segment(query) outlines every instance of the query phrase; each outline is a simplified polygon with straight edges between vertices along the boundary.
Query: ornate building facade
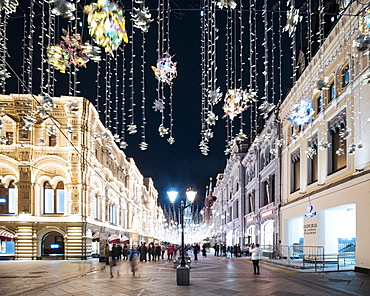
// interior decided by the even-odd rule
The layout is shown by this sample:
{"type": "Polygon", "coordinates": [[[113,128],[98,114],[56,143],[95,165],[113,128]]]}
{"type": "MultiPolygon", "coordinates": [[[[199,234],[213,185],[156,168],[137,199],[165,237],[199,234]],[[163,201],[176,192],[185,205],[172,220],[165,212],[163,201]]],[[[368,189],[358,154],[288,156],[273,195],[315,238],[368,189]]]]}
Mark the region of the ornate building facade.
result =
{"type": "Polygon", "coordinates": [[[133,159],[128,157],[119,149],[111,132],[105,128],[99,119],[99,114],[89,101],[80,97],[68,97],[52,98],[27,95],[14,94],[0,96],[1,109],[0,120],[0,226],[1,256],[38,259],[52,256],[69,259],[74,258],[86,259],[96,254],[101,254],[101,249],[105,243],[122,239],[135,243],[142,240],[158,239],[162,228],[163,212],[157,205],[158,194],[152,180],[142,176],[133,159]]]}
{"type": "Polygon", "coordinates": [[[260,141],[262,134],[256,137],[258,145],[253,144],[248,147],[245,156],[232,153],[227,163],[224,173],[219,175],[214,194],[218,198],[213,208],[216,233],[226,233],[226,244],[243,243],[259,243],[265,245],[274,245],[281,250],[279,257],[290,257],[285,251],[290,249],[304,252],[304,248],[312,247],[319,251],[316,255],[324,254],[345,258],[354,265],[356,271],[370,272],[370,258],[367,251],[370,241],[367,233],[370,222],[370,149],[370,86],[369,49],[367,45],[370,29],[367,22],[370,12],[367,7],[358,2],[340,1],[343,13],[319,48],[315,55],[302,72],[279,107],[277,125],[264,133],[271,134],[271,143],[260,141]],[[307,108],[300,116],[313,115],[305,123],[293,124],[292,118],[297,115],[297,107],[302,101],[311,102],[314,112],[307,108]],[[270,157],[273,150],[276,157],[270,157]]]}

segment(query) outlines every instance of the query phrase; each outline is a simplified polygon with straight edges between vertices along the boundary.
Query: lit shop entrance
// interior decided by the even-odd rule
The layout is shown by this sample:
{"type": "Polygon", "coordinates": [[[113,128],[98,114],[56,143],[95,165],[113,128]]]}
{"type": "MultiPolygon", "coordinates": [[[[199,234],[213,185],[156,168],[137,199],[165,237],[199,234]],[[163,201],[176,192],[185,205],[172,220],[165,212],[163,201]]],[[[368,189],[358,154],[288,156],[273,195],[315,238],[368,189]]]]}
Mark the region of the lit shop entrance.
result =
{"type": "Polygon", "coordinates": [[[42,257],[44,258],[48,258],[63,259],[64,257],[64,239],[63,237],[60,233],[56,232],[50,232],[46,234],[45,234],[42,240],[42,257]]]}
{"type": "Polygon", "coordinates": [[[356,249],[356,205],[352,203],[324,210],[319,212],[319,225],[324,225],[324,231],[322,235],[319,234],[319,243],[324,246],[325,254],[335,254],[350,253],[354,254],[356,249]]]}

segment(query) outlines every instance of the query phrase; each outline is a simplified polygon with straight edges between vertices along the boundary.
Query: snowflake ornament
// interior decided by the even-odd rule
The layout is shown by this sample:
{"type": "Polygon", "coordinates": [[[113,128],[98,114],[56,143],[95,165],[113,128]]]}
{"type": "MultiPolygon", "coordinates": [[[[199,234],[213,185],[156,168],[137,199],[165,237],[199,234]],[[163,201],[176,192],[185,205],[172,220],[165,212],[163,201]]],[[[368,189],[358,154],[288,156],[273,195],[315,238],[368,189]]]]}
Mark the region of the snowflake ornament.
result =
{"type": "Polygon", "coordinates": [[[276,143],[278,147],[282,147],[285,142],[286,141],[282,139],[278,139],[277,141],[276,139],[276,143]]]}
{"type": "Polygon", "coordinates": [[[256,96],[256,92],[247,92],[246,90],[238,89],[229,89],[226,94],[225,96],[223,108],[225,114],[224,117],[228,116],[232,121],[236,116],[237,116],[247,109],[254,100],[256,96]]]}
{"type": "Polygon", "coordinates": [[[237,135],[236,135],[235,139],[241,142],[247,140],[247,137],[241,129],[237,135]]]}
{"type": "Polygon", "coordinates": [[[316,87],[318,91],[319,89],[319,91],[328,89],[327,81],[324,79],[319,79],[316,83],[316,87]]]}
{"type": "Polygon", "coordinates": [[[131,14],[133,22],[133,27],[140,29],[143,33],[147,33],[149,29],[150,25],[150,23],[154,20],[152,19],[151,18],[151,13],[150,13],[148,8],[144,7],[140,7],[142,8],[133,8],[133,12],[131,14]]]}
{"type": "Polygon", "coordinates": [[[308,147],[308,149],[304,152],[306,153],[308,158],[313,159],[314,157],[317,153],[316,149],[312,147],[308,147]]]}
{"type": "Polygon", "coordinates": [[[214,126],[215,125],[217,120],[218,120],[218,116],[213,113],[212,111],[208,111],[207,117],[206,119],[206,123],[211,126],[214,126]]]}
{"type": "Polygon", "coordinates": [[[314,111],[312,107],[312,103],[308,99],[304,99],[299,102],[300,103],[295,103],[290,111],[290,116],[286,119],[292,121],[293,124],[301,126],[306,124],[311,120],[314,113],[314,111]]]}
{"type": "Polygon", "coordinates": [[[291,6],[290,11],[287,12],[287,22],[282,31],[282,32],[286,32],[287,31],[289,35],[289,37],[293,37],[294,33],[295,33],[297,24],[302,20],[302,16],[299,16],[299,9],[295,9],[294,6],[291,6]]]}
{"type": "Polygon", "coordinates": [[[129,124],[127,128],[129,134],[132,134],[130,135],[137,133],[137,126],[134,124],[129,124]]]}
{"type": "Polygon", "coordinates": [[[220,101],[221,101],[223,94],[220,90],[220,87],[219,87],[215,90],[209,90],[208,95],[209,103],[213,105],[215,105],[220,101]]]}
{"type": "Polygon", "coordinates": [[[353,155],[355,153],[357,146],[356,144],[350,144],[348,148],[348,151],[349,155],[353,155]]]}
{"type": "Polygon", "coordinates": [[[164,57],[159,58],[157,61],[156,67],[154,66],[151,67],[155,75],[156,79],[157,79],[161,82],[169,85],[172,84],[172,80],[177,77],[177,62],[174,62],[171,60],[173,56],[171,56],[167,51],[164,56],[164,57]]]}
{"type": "Polygon", "coordinates": [[[235,9],[237,5],[235,1],[233,0],[219,0],[218,2],[217,0],[217,5],[220,9],[224,8],[228,8],[235,9]]]}
{"type": "Polygon", "coordinates": [[[145,142],[141,142],[139,145],[140,150],[145,151],[143,150],[147,150],[148,146],[149,145],[145,142]]]}
{"type": "Polygon", "coordinates": [[[7,144],[8,139],[5,135],[1,135],[0,138],[0,144],[3,145],[7,144]]]}
{"type": "Polygon", "coordinates": [[[272,103],[270,103],[266,100],[258,107],[259,111],[260,109],[264,119],[266,119],[267,118],[269,113],[275,108],[275,105],[272,103]]]}
{"type": "Polygon", "coordinates": [[[120,142],[120,136],[118,134],[114,134],[113,137],[115,142],[118,143],[120,142]]]}
{"type": "Polygon", "coordinates": [[[84,47],[84,51],[89,58],[91,60],[95,62],[100,62],[101,60],[101,50],[99,46],[95,46],[90,44],[89,42],[85,42],[84,47]]]}
{"type": "Polygon", "coordinates": [[[344,130],[343,128],[339,134],[339,136],[343,139],[348,139],[352,133],[352,129],[350,128],[345,128],[344,130]]]}
{"type": "Polygon", "coordinates": [[[48,3],[54,3],[54,6],[52,10],[51,9],[51,13],[57,16],[61,16],[70,20],[74,20],[75,18],[74,13],[76,10],[76,8],[74,4],[69,2],[65,0],[49,0],[48,3]]]}
{"type": "Polygon", "coordinates": [[[159,111],[157,112],[162,112],[165,108],[165,102],[161,99],[156,99],[153,104],[153,107],[152,107],[156,112],[159,111]]]}
{"type": "Polygon", "coordinates": [[[27,114],[23,117],[22,118],[23,124],[22,129],[28,131],[33,129],[34,124],[36,124],[37,120],[35,116],[31,114],[27,114]]]}
{"type": "Polygon", "coordinates": [[[126,149],[128,147],[128,143],[124,141],[121,141],[120,144],[120,148],[122,149],[126,149]]]}
{"type": "Polygon", "coordinates": [[[45,139],[43,138],[39,138],[39,143],[42,145],[46,144],[45,143],[45,139]]]}
{"type": "Polygon", "coordinates": [[[97,44],[103,47],[105,51],[113,55],[113,51],[117,50],[122,42],[128,43],[128,36],[125,27],[125,23],[124,10],[112,1],[108,0],[98,0],[98,1],[85,6],[84,11],[87,15],[87,20],[89,27],[89,33],[97,44]]]}
{"type": "Polygon", "coordinates": [[[174,144],[175,140],[171,135],[167,140],[170,145],[174,144]]]}
{"type": "Polygon", "coordinates": [[[166,136],[165,135],[169,133],[169,128],[166,128],[162,125],[164,124],[161,124],[158,129],[159,135],[162,137],[166,136]]]}
{"type": "Polygon", "coordinates": [[[202,154],[206,156],[207,156],[209,151],[209,147],[207,143],[203,140],[202,140],[199,145],[199,148],[202,154]]]}
{"type": "Polygon", "coordinates": [[[323,150],[331,147],[331,143],[327,142],[320,142],[318,145],[321,151],[322,150],[323,150]]]}
{"type": "Polygon", "coordinates": [[[205,140],[208,141],[212,138],[213,138],[213,133],[211,129],[206,129],[203,133],[205,140]]]}
{"type": "Polygon", "coordinates": [[[340,148],[336,150],[336,154],[339,156],[344,155],[344,149],[342,148],[340,148]]]}
{"type": "Polygon", "coordinates": [[[270,151],[270,154],[274,156],[276,155],[278,150],[274,148],[273,147],[270,151]]]}

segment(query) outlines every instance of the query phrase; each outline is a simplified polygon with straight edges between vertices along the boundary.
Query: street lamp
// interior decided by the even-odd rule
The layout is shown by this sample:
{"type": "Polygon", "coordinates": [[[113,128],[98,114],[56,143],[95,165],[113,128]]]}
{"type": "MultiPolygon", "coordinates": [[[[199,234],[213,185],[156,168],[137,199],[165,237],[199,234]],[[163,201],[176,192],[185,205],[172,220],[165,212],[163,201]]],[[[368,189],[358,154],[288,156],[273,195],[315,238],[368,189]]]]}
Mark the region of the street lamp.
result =
{"type": "MultiPolygon", "coordinates": [[[[177,273],[176,271],[177,279],[177,285],[189,285],[189,277],[190,271],[189,266],[186,265],[185,259],[185,255],[184,232],[184,212],[185,208],[189,207],[194,201],[197,192],[191,189],[187,189],[186,194],[188,200],[190,204],[186,205],[185,205],[183,200],[181,200],[180,209],[180,221],[182,230],[181,239],[181,245],[182,243],[181,252],[181,260],[180,264],[177,268],[177,273]]],[[[178,194],[178,192],[173,190],[166,193],[168,194],[171,203],[174,203],[178,194]]]]}

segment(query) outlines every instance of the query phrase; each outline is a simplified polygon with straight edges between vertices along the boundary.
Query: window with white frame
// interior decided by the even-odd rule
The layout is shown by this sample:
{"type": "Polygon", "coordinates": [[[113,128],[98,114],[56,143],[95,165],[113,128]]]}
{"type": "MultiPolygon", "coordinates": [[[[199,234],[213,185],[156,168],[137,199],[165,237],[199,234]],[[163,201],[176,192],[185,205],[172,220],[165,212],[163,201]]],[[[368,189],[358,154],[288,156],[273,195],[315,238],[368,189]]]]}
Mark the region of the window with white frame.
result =
{"type": "Polygon", "coordinates": [[[341,74],[342,88],[346,87],[349,84],[350,80],[350,76],[349,65],[347,65],[342,69],[341,74]]]}
{"type": "Polygon", "coordinates": [[[0,184],[0,214],[15,214],[15,213],[16,191],[14,181],[11,181],[6,189],[1,182],[0,184]]]}
{"type": "Polygon", "coordinates": [[[307,184],[311,184],[317,181],[318,181],[318,155],[317,151],[318,147],[318,142],[316,137],[308,141],[307,158],[307,184]]]}
{"type": "Polygon", "coordinates": [[[58,182],[58,183],[55,189],[54,189],[48,181],[46,181],[43,186],[44,200],[44,214],[64,214],[65,210],[65,197],[64,184],[62,181],[58,182]]]}
{"type": "Polygon", "coordinates": [[[291,193],[292,193],[299,190],[300,188],[300,151],[299,149],[295,151],[291,154],[291,193]]]}
{"type": "Polygon", "coordinates": [[[328,91],[327,102],[330,103],[335,97],[335,88],[334,81],[330,83],[329,86],[328,91]]]}
{"type": "Polygon", "coordinates": [[[328,173],[329,175],[338,171],[346,167],[347,165],[347,139],[349,132],[346,126],[345,115],[345,110],[343,112],[330,121],[328,127],[329,127],[328,136],[328,142],[331,143],[330,147],[328,149],[328,173]]]}
{"type": "Polygon", "coordinates": [[[117,209],[116,205],[110,205],[109,210],[110,223],[115,224],[113,225],[117,225],[117,209]]]}
{"type": "Polygon", "coordinates": [[[95,196],[94,207],[94,219],[97,220],[101,220],[101,197],[97,195],[95,196]]]}

